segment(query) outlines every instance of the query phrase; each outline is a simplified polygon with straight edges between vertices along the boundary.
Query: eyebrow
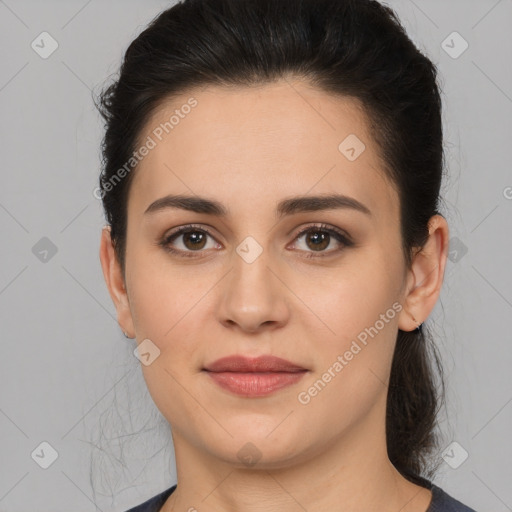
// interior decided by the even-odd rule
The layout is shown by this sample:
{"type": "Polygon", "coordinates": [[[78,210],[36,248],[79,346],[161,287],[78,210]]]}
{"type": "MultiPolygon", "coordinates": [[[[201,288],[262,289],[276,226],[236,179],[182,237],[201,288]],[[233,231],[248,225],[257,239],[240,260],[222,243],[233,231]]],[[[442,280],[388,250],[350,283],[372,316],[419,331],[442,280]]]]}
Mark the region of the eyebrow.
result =
{"type": "MultiPolygon", "coordinates": [[[[351,209],[365,214],[371,217],[371,211],[363,204],[357,200],[348,196],[337,194],[329,194],[331,195],[308,196],[299,196],[288,198],[279,202],[276,209],[276,216],[280,218],[298,213],[337,209],[351,209]]],[[[230,211],[221,203],[215,200],[197,196],[175,195],[167,195],[151,203],[144,213],[145,215],[155,213],[167,209],[178,209],[221,217],[226,217],[230,215],[230,211]]]]}

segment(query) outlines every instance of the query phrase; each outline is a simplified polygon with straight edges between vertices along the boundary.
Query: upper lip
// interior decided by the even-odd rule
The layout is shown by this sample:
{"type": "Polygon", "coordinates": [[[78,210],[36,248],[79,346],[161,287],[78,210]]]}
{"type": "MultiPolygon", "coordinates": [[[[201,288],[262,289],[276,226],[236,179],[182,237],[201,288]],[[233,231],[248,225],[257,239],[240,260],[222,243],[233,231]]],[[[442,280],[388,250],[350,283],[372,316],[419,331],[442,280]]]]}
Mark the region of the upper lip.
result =
{"type": "Polygon", "coordinates": [[[269,355],[265,355],[253,358],[237,355],[220,358],[207,366],[203,369],[211,372],[293,372],[304,371],[307,369],[299,365],[278,357],[269,355]]]}

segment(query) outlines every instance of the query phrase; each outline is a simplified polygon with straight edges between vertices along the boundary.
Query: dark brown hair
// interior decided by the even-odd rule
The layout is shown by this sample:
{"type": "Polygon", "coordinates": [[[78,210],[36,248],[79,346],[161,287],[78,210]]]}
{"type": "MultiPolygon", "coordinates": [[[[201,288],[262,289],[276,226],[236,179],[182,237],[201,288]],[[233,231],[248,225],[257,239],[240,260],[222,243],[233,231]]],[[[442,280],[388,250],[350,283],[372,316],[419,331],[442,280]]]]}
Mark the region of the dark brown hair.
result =
{"type": "MultiPolygon", "coordinates": [[[[269,83],[287,76],[298,76],[325,92],[357,99],[364,109],[372,135],[378,146],[386,175],[399,193],[403,253],[409,269],[415,251],[421,249],[428,237],[428,220],[437,212],[444,160],[440,94],[435,66],[411,41],[392,9],[374,0],[185,0],[160,13],[128,47],[117,79],[103,91],[97,105],[106,123],[106,131],[102,146],[103,170],[99,182],[103,204],[118,259],[124,272],[127,220],[127,198],[134,172],[129,172],[120,180],[112,181],[118,171],[129,162],[148,119],[163,102],[194,87],[211,85],[246,86],[269,83]]],[[[411,332],[399,331],[391,370],[387,406],[386,429],[388,454],[392,463],[409,480],[420,483],[420,474],[430,478],[437,468],[432,452],[437,449],[436,418],[445,394],[439,355],[424,324],[421,329],[411,332]]]]}

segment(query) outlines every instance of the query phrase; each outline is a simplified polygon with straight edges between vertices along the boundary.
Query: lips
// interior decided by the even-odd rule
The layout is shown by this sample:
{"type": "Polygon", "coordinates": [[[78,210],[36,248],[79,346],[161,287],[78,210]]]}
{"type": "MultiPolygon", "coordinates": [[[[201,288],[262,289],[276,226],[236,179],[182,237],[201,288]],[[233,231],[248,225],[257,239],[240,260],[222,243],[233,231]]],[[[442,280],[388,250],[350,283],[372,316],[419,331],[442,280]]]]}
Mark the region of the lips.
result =
{"type": "Polygon", "coordinates": [[[241,372],[245,373],[252,372],[285,372],[290,373],[295,372],[306,371],[306,368],[281,358],[267,355],[254,358],[250,358],[235,355],[222,358],[206,366],[204,369],[211,372],[241,372]]]}
{"type": "Polygon", "coordinates": [[[306,368],[281,358],[273,356],[262,356],[255,358],[249,358],[241,356],[229,356],[218,360],[208,365],[203,369],[216,385],[234,394],[246,397],[260,397],[268,395],[296,383],[308,372],[306,368]]]}

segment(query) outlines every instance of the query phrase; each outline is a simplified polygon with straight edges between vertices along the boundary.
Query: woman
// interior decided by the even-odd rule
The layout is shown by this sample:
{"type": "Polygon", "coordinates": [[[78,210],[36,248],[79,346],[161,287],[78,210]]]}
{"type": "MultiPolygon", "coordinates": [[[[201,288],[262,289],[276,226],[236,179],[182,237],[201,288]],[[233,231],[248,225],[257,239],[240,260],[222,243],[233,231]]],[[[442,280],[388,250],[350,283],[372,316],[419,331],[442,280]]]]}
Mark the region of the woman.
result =
{"type": "Polygon", "coordinates": [[[441,104],[434,65],[413,45],[391,9],[371,0],[187,0],[161,13],[128,47],[118,80],[103,92],[98,105],[106,121],[100,188],[108,224],[102,232],[100,255],[103,273],[125,336],[136,339],[144,377],[154,402],[171,427],[178,483],[131,511],[377,511],[381,512],[472,511],[431,482],[441,449],[436,443],[436,415],[443,398],[436,382],[437,353],[423,324],[440,297],[450,236],[446,220],[437,210],[443,167],[441,104]]]}

